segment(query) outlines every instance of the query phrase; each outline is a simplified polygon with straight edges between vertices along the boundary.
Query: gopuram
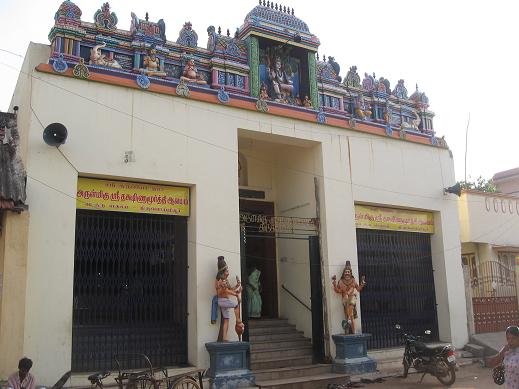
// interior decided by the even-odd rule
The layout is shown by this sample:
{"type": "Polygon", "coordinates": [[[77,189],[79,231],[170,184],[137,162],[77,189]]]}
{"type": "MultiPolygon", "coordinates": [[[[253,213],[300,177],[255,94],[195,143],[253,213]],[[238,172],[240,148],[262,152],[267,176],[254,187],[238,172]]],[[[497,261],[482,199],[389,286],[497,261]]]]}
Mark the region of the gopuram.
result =
{"type": "Polygon", "coordinates": [[[93,16],[92,22],[82,20],[82,11],[71,1],[64,1],[55,15],[55,24],[49,34],[51,53],[49,64],[40,66],[37,70],[96,81],[111,83],[210,102],[251,109],[346,128],[379,132],[391,137],[411,140],[443,147],[448,147],[442,138],[436,138],[433,123],[434,113],[429,110],[429,101],[426,95],[417,89],[410,95],[402,78],[392,88],[390,80],[366,72],[362,80],[355,65],[349,67],[344,79],[339,75],[341,67],[334,57],[316,54],[321,42],[309,29],[307,24],[295,16],[292,8],[260,0],[258,5],[248,13],[242,25],[232,33],[213,26],[207,27],[207,44],[202,43],[191,22],[185,22],[174,37],[170,31],[166,37],[166,23],[164,19],[155,20],[147,14],[142,18],[131,12],[130,31],[117,29],[118,18],[106,2],[93,16]]]}

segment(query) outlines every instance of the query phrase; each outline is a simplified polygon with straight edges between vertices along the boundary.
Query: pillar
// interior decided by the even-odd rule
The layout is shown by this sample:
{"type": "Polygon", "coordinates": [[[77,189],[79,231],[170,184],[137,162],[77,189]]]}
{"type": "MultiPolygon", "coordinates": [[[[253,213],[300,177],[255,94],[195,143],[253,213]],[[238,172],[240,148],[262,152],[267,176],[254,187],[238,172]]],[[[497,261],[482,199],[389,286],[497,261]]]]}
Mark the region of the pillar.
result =
{"type": "Polygon", "coordinates": [[[319,108],[318,90],[317,86],[316,65],[316,60],[314,52],[308,52],[308,64],[309,78],[310,99],[315,110],[319,108]]]}
{"type": "Polygon", "coordinates": [[[250,84],[251,96],[255,97],[259,97],[260,84],[259,69],[259,45],[258,38],[250,35],[248,45],[249,52],[249,56],[250,72],[249,70],[250,84]]]}
{"type": "Polygon", "coordinates": [[[136,52],[134,56],[134,69],[139,69],[140,67],[141,54],[137,52],[136,52]]]}
{"type": "Polygon", "coordinates": [[[0,350],[4,350],[0,354],[0,377],[5,378],[11,373],[16,370],[19,359],[23,357],[24,345],[25,312],[26,300],[26,284],[27,274],[26,270],[27,260],[28,227],[29,215],[27,211],[20,214],[12,212],[6,212],[0,220],[4,219],[0,235],[0,350]]]}

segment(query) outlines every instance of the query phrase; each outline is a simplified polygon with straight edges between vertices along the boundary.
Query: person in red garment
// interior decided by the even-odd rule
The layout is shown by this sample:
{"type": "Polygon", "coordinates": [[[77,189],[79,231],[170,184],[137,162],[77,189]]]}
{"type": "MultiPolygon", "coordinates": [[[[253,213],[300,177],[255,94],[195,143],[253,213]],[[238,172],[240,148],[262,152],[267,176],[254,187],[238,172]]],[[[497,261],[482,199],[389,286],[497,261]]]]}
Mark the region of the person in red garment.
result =
{"type": "Polygon", "coordinates": [[[28,358],[24,357],[19,361],[18,366],[18,371],[10,375],[8,379],[8,388],[17,389],[35,389],[35,379],[33,375],[28,372],[32,368],[33,362],[28,358]]]}

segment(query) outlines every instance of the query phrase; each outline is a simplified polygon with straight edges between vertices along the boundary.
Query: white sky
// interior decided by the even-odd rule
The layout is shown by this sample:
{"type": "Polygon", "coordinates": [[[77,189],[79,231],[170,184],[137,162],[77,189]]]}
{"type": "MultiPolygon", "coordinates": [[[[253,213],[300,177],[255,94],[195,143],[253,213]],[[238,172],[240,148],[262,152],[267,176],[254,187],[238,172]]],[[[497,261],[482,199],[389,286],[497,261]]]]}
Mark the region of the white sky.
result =
{"type": "MultiPolygon", "coordinates": [[[[438,136],[444,135],[454,155],[456,179],[464,179],[465,131],[470,111],[471,116],[468,139],[467,176],[491,178],[494,173],[519,166],[519,119],[517,115],[519,98],[515,97],[519,90],[518,29],[519,2],[515,0],[484,1],[480,0],[435,0],[427,2],[421,0],[319,1],[292,0],[289,6],[295,8],[295,15],[307,23],[312,33],[318,36],[321,42],[320,55],[333,56],[340,65],[343,79],[350,66],[356,65],[362,79],[365,71],[390,79],[392,89],[400,77],[404,79],[410,96],[416,85],[429,96],[432,111],[436,112],[435,127],[438,136]]],[[[232,33],[241,25],[246,14],[258,4],[257,0],[140,1],[132,0],[111,0],[110,7],[118,15],[118,28],[129,29],[131,10],[141,19],[147,11],[152,21],[164,18],[168,40],[175,41],[184,22],[190,20],[199,37],[198,45],[205,47],[207,40],[206,28],[210,25],[221,26],[224,32],[228,27],[232,33]]],[[[0,13],[3,26],[0,38],[0,49],[24,55],[30,41],[49,44],[47,36],[54,22],[53,17],[60,4],[61,0],[0,0],[0,13]]],[[[23,59],[0,50],[0,110],[7,111],[23,59]]],[[[93,15],[105,0],[75,0],[83,13],[82,20],[93,21],[93,15]]]]}

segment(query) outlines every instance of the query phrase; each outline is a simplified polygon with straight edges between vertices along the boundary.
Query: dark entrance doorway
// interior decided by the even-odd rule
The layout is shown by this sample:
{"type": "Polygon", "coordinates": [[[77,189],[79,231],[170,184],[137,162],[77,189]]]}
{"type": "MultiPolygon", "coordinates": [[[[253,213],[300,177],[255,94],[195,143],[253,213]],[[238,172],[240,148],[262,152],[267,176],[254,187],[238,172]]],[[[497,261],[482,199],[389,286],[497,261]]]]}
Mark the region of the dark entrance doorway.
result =
{"type": "MultiPolygon", "coordinates": [[[[261,279],[262,289],[260,293],[263,302],[261,316],[263,318],[278,318],[278,295],[276,253],[276,246],[275,233],[266,231],[261,233],[249,234],[246,243],[243,248],[245,249],[245,269],[242,270],[242,277],[247,277],[252,271],[255,268],[261,271],[261,279]],[[244,274],[243,270],[246,270],[244,274]]],[[[274,204],[270,202],[255,201],[247,200],[240,200],[240,213],[245,213],[264,216],[274,216],[274,204]]],[[[245,228],[257,231],[260,223],[254,219],[246,223],[245,228]]],[[[248,278],[244,278],[245,283],[248,278]]]]}
{"type": "MultiPolygon", "coordinates": [[[[304,241],[308,243],[309,279],[299,279],[310,289],[311,297],[311,307],[308,306],[282,284],[281,288],[294,299],[294,304],[300,304],[310,311],[312,324],[312,336],[313,358],[316,363],[324,362],[324,324],[321,263],[318,232],[319,219],[313,218],[281,217],[274,216],[274,208],[272,203],[244,200],[240,200],[241,248],[241,257],[242,279],[246,283],[252,267],[260,268],[258,261],[263,262],[263,267],[269,276],[269,270],[276,277],[266,282],[262,280],[263,289],[270,288],[269,293],[275,297],[275,316],[265,316],[265,308],[262,309],[262,318],[272,318],[278,316],[277,306],[278,278],[276,260],[276,240],[281,239],[304,241]]],[[[249,324],[247,298],[247,287],[243,292],[242,307],[242,318],[245,325],[244,340],[248,342],[249,336],[248,332],[249,324]]]]}
{"type": "Polygon", "coordinates": [[[371,333],[372,337],[368,344],[368,348],[386,348],[400,346],[400,340],[394,326],[398,322],[406,332],[418,335],[423,334],[426,329],[431,330],[431,340],[438,340],[438,331],[435,292],[432,263],[430,236],[428,234],[407,232],[357,229],[357,244],[359,268],[359,275],[366,275],[367,287],[362,291],[361,298],[362,330],[366,333],[371,333]]]}
{"type": "Polygon", "coordinates": [[[142,357],[130,354],[146,354],[155,366],[169,366],[187,364],[187,221],[185,217],[129,213],[77,210],[76,221],[72,346],[72,370],[78,372],[101,370],[112,368],[115,355],[127,368],[142,368],[142,357]]]}

